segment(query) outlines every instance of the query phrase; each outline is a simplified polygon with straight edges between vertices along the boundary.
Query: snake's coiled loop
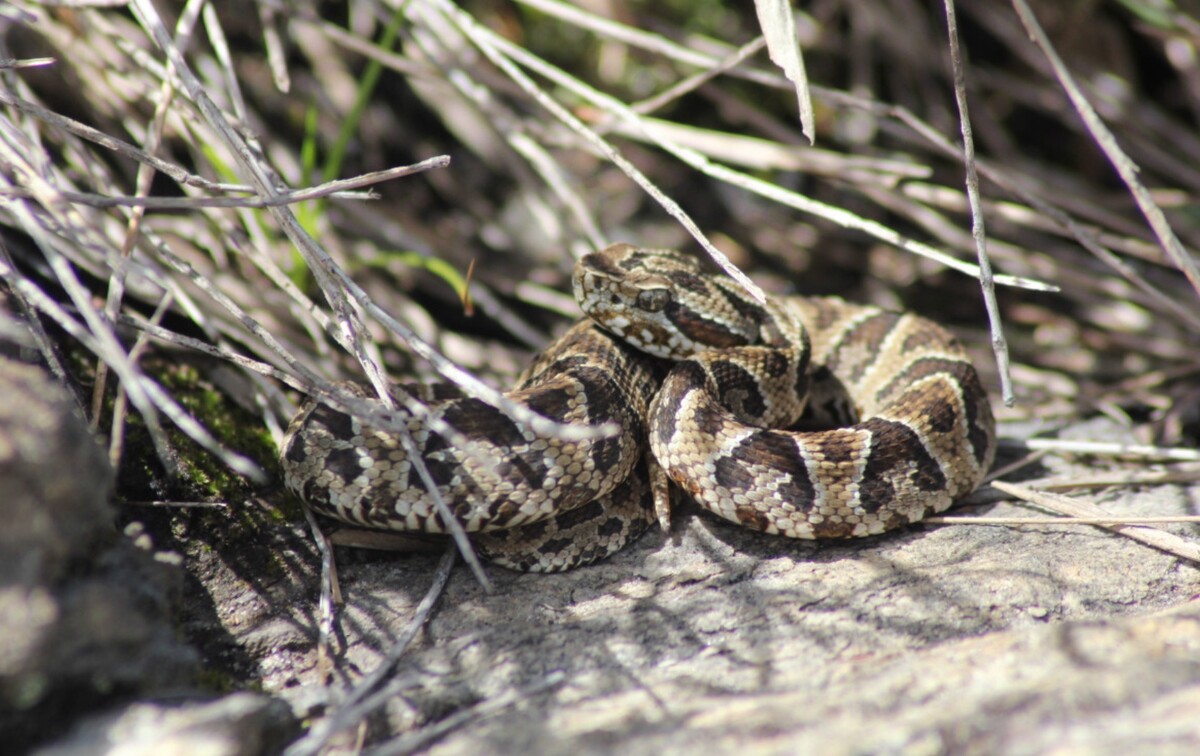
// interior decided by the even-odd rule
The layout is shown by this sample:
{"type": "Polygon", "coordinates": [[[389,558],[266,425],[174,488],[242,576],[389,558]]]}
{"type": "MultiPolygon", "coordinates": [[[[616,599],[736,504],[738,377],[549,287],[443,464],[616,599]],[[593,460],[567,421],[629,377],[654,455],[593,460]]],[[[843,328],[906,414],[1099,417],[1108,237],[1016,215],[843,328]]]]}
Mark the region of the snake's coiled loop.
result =
{"type": "MultiPolygon", "coordinates": [[[[588,316],[539,356],[510,396],[559,423],[619,423],[621,435],[584,443],[539,437],[486,404],[428,388],[433,413],[471,440],[470,450],[455,447],[414,417],[408,428],[445,501],[490,558],[517,569],[554,571],[599,559],[622,547],[652,521],[652,493],[661,516],[666,510],[664,474],[702,506],[732,521],[766,532],[799,538],[842,538],[876,534],[943,510],[979,485],[995,453],[994,419],[979,377],[956,340],[931,320],[825,298],[775,298],[760,306],[730,279],[703,274],[696,262],[675,252],[614,245],[579,261],[573,280],[576,296],[588,316]],[[816,430],[788,430],[797,423],[816,430]]],[[[281,456],[287,486],[319,512],[355,524],[387,529],[445,532],[445,525],[395,437],[318,403],[310,401],[292,422],[281,456]]]]}

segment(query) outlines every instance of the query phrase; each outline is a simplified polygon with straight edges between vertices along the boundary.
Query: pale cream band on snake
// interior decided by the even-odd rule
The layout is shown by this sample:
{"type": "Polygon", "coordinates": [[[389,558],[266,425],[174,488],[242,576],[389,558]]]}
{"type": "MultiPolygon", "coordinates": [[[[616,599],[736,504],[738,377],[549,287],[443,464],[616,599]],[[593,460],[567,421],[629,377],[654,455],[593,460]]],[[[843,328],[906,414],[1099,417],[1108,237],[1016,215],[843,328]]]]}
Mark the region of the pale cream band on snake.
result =
{"type": "MultiPolygon", "coordinates": [[[[668,511],[664,474],[703,507],[740,525],[796,538],[844,538],[876,534],[943,510],[976,488],[994,459],[995,437],[992,411],[978,377],[957,340],[931,320],[827,298],[778,297],[761,306],[733,280],[703,273],[697,261],[677,253],[618,244],[584,257],[575,267],[574,292],[587,316],[538,357],[510,396],[557,422],[593,424],[611,421],[623,428],[618,437],[572,443],[538,436],[477,399],[446,398],[446,388],[417,387],[436,415],[472,441],[473,452],[455,448],[414,417],[408,429],[444,499],[487,558],[518,570],[556,571],[592,561],[617,551],[668,511]]],[[[281,455],[286,485],[319,513],[366,527],[441,533],[447,529],[397,438],[311,400],[292,421],[281,455]]]]}

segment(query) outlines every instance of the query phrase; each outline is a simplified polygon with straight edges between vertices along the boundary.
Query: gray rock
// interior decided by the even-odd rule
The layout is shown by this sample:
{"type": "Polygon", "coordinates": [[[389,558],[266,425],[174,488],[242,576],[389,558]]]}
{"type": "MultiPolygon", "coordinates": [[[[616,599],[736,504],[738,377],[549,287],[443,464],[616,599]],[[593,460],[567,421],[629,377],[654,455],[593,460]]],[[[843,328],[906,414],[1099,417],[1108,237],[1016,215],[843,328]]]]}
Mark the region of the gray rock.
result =
{"type": "Polygon", "coordinates": [[[0,585],[7,586],[48,584],[60,578],[71,566],[73,560],[84,558],[98,547],[111,543],[116,535],[113,526],[114,513],[107,501],[114,479],[108,461],[80,418],[73,414],[67,395],[42,369],[4,359],[0,363],[0,510],[4,525],[0,532],[0,585]]]}
{"type": "Polygon", "coordinates": [[[147,702],[135,703],[118,710],[89,718],[78,725],[68,736],[36,752],[40,756],[92,756],[103,754],[200,754],[206,756],[253,756],[257,754],[277,752],[283,740],[295,725],[285,704],[264,696],[247,693],[237,693],[212,701],[170,704],[147,702]]]}
{"type": "Polygon", "coordinates": [[[64,391],[40,369],[17,362],[0,359],[0,547],[0,729],[9,744],[30,742],[59,733],[72,717],[119,696],[160,692],[191,683],[197,666],[197,654],[177,638],[169,613],[180,592],[182,572],[132,545],[117,532],[108,499],[113,477],[108,461],[72,408],[64,391]]]}
{"type": "MultiPolygon", "coordinates": [[[[920,526],[869,540],[807,544],[746,531],[684,506],[677,512],[671,535],[649,534],[631,548],[600,564],[559,575],[519,575],[492,568],[496,591],[485,595],[464,569],[454,574],[426,629],[398,666],[395,690],[383,712],[372,718],[371,740],[429,738],[434,753],[698,753],[1039,752],[1061,749],[1114,754],[1152,746],[1158,752],[1190,753],[1200,745],[1200,607],[1200,567],[1100,528],[1080,526],[920,526]]],[[[345,600],[333,649],[338,687],[374,668],[407,624],[431,579],[437,557],[403,555],[363,562],[343,551],[339,574],[345,600]]],[[[315,565],[311,562],[263,596],[222,613],[232,639],[257,661],[265,689],[284,696],[322,684],[312,635],[302,645],[296,629],[315,625],[315,565]]],[[[1160,486],[1088,495],[1089,500],[1119,514],[1193,514],[1197,486],[1160,486]]],[[[968,509],[963,514],[1030,517],[1039,513],[1003,503],[968,509]]],[[[207,579],[217,595],[233,586],[215,570],[207,579]]],[[[1194,526],[1167,526],[1168,530],[1194,539],[1194,526]]],[[[1084,470],[1056,460],[1056,473],[1084,470]]]]}

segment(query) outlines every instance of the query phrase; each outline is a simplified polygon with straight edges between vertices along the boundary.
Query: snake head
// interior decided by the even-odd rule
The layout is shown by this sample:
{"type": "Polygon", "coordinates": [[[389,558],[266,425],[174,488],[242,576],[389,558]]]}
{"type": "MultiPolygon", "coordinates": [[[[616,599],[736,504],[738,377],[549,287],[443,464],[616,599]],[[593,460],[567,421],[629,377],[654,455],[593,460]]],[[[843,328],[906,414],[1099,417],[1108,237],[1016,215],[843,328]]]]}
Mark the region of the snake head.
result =
{"type": "Polygon", "coordinates": [[[603,328],[635,347],[656,357],[679,360],[709,349],[760,343],[765,312],[742,292],[734,292],[735,282],[725,287],[719,277],[705,274],[695,259],[672,250],[640,248],[629,244],[614,244],[600,251],[586,255],[577,263],[573,277],[574,294],[584,312],[603,328]]]}

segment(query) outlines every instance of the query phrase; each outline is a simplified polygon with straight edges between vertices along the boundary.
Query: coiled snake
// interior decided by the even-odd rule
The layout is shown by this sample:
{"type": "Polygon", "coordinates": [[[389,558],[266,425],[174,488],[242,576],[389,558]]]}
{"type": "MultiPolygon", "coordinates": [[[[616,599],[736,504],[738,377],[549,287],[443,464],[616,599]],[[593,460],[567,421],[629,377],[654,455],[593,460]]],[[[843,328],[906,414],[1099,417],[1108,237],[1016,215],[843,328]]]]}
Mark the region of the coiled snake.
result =
{"type": "MultiPolygon", "coordinates": [[[[470,449],[457,448],[414,416],[408,430],[445,502],[486,558],[515,569],[551,572],[587,563],[617,551],[647,528],[657,512],[665,527],[668,477],[704,508],[745,527],[796,538],[845,538],[877,534],[943,510],[976,488],[994,459],[994,421],[985,391],[959,343],[928,319],[827,298],[773,298],[761,306],[731,279],[703,274],[695,261],[674,252],[617,244],[581,259],[572,278],[577,299],[588,316],[540,354],[508,396],[550,419],[566,423],[615,423],[622,431],[615,437],[576,441],[540,437],[490,406],[442,386],[410,387],[443,420],[469,441],[470,449]]],[[[286,485],[318,513],[370,528],[444,533],[447,527],[398,438],[311,399],[292,421],[280,455],[286,485]]]]}

